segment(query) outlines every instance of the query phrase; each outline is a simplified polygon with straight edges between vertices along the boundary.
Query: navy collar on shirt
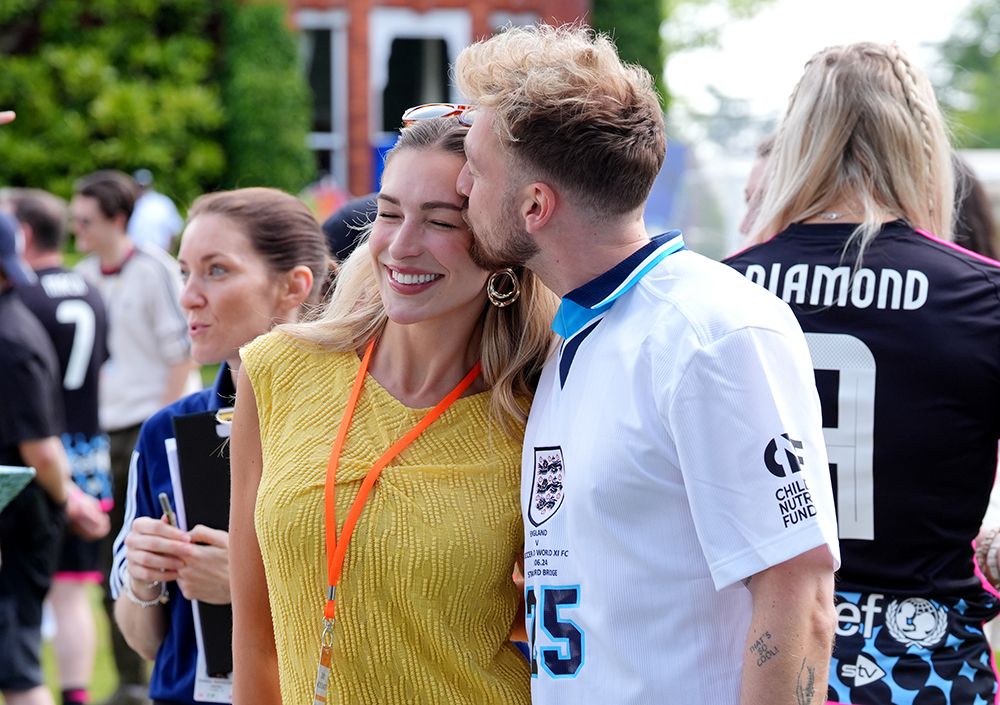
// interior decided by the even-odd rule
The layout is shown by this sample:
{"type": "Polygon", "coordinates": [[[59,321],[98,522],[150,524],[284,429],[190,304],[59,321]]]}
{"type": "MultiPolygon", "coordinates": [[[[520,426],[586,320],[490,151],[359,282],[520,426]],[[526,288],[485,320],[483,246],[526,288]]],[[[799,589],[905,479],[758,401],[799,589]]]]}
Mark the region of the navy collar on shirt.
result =
{"type": "Polygon", "coordinates": [[[627,291],[664,258],[685,248],[680,230],[673,230],[662,235],[656,236],[640,249],[604,273],[570,292],[564,296],[552,324],[552,330],[565,339],[571,338],[591,321],[611,307],[615,300],[627,291]]]}
{"type": "Polygon", "coordinates": [[[559,366],[560,386],[564,386],[575,353],[585,337],[595,329],[604,313],[610,310],[616,300],[630,289],[661,261],[670,255],[684,249],[683,238],[679,230],[673,230],[653,238],[644,246],[609,270],[564,296],[552,324],[552,329],[564,339],[560,352],[559,366]]]}

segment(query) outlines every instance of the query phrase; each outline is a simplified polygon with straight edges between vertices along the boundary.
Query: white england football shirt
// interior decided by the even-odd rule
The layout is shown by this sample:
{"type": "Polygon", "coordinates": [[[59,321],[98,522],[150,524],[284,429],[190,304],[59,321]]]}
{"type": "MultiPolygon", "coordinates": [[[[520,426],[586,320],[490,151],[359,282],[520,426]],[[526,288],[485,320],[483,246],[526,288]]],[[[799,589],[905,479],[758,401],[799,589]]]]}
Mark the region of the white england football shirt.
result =
{"type": "Polygon", "coordinates": [[[670,253],[683,245],[677,232],[657,238],[615,268],[566,296],[553,327],[566,339],[543,371],[527,425],[522,463],[522,504],[525,526],[526,625],[531,642],[533,703],[720,704],[736,704],[752,600],[740,580],[825,543],[839,563],[834,508],[814,378],[803,334],[787,306],[726,267],[688,251],[670,253]]]}

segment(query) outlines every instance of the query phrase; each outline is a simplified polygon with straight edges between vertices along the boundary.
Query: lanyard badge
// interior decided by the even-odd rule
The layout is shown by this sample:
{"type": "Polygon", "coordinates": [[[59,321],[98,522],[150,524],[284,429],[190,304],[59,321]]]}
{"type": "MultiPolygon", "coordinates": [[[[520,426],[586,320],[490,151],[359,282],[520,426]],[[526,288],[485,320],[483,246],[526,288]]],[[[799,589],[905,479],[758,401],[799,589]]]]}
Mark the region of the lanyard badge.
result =
{"type": "Polygon", "coordinates": [[[335,504],[335,481],[340,457],[359,397],[374,348],[375,340],[368,344],[351,391],[328,461],[325,488],[325,512],[328,579],[328,589],[324,611],[324,621],[313,705],[327,705],[333,701],[330,696],[330,680],[333,657],[336,591],[340,579],[347,548],[366,501],[374,485],[384,468],[457,400],[480,375],[481,365],[478,361],[465,377],[409,431],[392,445],[370,468],[354,500],[346,518],[339,542],[336,535],[335,504]]]}
{"type": "Polygon", "coordinates": [[[321,648],[316,680],[313,705],[326,705],[330,704],[329,695],[330,676],[333,652],[332,647],[333,643],[335,619],[325,619],[323,632],[321,640],[321,648]]]}

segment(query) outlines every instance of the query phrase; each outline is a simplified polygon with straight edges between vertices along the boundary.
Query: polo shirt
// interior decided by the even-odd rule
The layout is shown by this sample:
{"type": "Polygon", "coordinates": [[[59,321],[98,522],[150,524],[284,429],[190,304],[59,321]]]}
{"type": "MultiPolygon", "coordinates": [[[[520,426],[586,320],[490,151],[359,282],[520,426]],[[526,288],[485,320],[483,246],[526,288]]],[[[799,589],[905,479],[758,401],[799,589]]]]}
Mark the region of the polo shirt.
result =
{"type": "MultiPolygon", "coordinates": [[[[138,425],[161,407],[165,393],[167,368],[188,358],[190,351],[187,323],[179,303],[181,284],[179,266],[169,255],[156,248],[138,245],[115,271],[102,271],[98,257],[93,255],[81,261],[76,268],[100,293],[106,304],[109,327],[108,342],[109,359],[102,366],[100,392],[100,424],[106,432],[116,431],[138,425]]],[[[198,388],[197,373],[192,373],[187,390],[193,392],[198,388]]]]}
{"type": "Polygon", "coordinates": [[[108,506],[111,502],[110,463],[107,438],[100,430],[98,414],[98,385],[101,367],[107,357],[108,326],[105,306],[100,294],[79,273],[57,266],[36,270],[36,283],[18,288],[18,295],[43,326],[55,349],[61,373],[61,389],[66,423],[62,441],[69,457],[74,483],[108,506]]]}

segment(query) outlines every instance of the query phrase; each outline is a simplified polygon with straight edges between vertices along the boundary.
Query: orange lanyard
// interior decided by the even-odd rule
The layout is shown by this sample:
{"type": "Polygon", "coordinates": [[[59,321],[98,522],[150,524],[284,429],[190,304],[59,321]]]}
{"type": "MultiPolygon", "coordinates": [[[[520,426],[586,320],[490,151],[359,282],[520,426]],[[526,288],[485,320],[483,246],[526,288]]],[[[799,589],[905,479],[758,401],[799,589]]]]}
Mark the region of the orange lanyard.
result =
{"type": "Polygon", "coordinates": [[[368,496],[383,469],[404,449],[409,445],[462,395],[480,374],[481,363],[477,362],[466,376],[433,408],[409,431],[392,445],[370,468],[360,488],[347,515],[339,542],[336,533],[335,508],[335,480],[341,453],[361,391],[374,347],[374,339],[368,345],[352,388],[328,462],[325,489],[325,511],[328,581],[328,590],[324,616],[326,620],[334,620],[336,590],[340,579],[347,548],[368,496]]]}

